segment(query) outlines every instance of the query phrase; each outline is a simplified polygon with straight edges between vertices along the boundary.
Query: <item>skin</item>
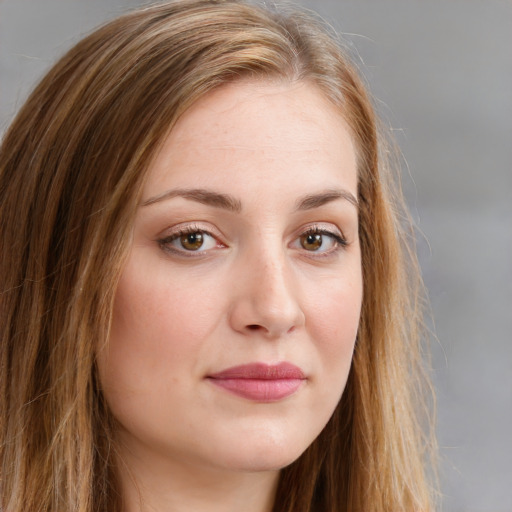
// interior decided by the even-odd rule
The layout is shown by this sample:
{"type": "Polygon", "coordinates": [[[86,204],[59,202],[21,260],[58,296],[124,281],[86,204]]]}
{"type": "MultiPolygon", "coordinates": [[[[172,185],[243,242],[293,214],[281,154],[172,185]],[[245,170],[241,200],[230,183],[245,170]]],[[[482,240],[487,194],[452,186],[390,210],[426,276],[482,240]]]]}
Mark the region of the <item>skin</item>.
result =
{"type": "Polygon", "coordinates": [[[361,260],[358,233],[356,155],[349,130],[343,118],[314,85],[304,83],[239,82],[218,88],[201,99],[179,120],[151,165],[134,225],[132,247],[117,289],[110,345],[98,354],[100,380],[109,405],[120,426],[119,441],[120,479],[126,511],[228,511],[263,512],[271,509],[280,469],[297,459],[325,426],[341,396],[349,371],[357,332],[362,295],[361,260]],[[275,364],[285,361],[298,366],[305,376],[295,393],[270,403],[240,397],[214,384],[208,376],[234,366],[256,362],[275,364]],[[232,204],[223,204],[204,194],[176,192],[199,188],[210,193],[229,195],[232,204]],[[203,235],[203,246],[191,251],[190,234],[180,238],[183,229],[203,235]],[[308,244],[307,232],[312,229],[320,245],[308,244]],[[347,245],[335,241],[342,236],[347,245]]]}

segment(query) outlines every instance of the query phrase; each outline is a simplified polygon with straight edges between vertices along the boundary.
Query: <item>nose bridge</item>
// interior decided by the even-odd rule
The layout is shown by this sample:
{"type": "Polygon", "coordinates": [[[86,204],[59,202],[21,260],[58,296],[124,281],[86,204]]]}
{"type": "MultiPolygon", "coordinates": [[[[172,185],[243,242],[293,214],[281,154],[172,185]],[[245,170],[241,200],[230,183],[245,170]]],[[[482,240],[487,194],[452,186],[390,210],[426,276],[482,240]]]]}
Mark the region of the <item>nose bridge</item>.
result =
{"type": "Polygon", "coordinates": [[[301,307],[298,293],[297,284],[293,279],[292,270],[281,243],[266,243],[261,245],[255,251],[254,247],[242,261],[242,275],[239,284],[234,317],[236,328],[247,332],[261,331],[268,337],[276,337],[290,332],[304,322],[304,317],[301,307]]]}
{"type": "Polygon", "coordinates": [[[283,256],[280,252],[265,250],[260,253],[254,264],[254,300],[262,303],[262,306],[278,310],[286,308],[289,303],[294,302],[294,296],[292,283],[290,277],[290,270],[287,266],[283,256]]]}

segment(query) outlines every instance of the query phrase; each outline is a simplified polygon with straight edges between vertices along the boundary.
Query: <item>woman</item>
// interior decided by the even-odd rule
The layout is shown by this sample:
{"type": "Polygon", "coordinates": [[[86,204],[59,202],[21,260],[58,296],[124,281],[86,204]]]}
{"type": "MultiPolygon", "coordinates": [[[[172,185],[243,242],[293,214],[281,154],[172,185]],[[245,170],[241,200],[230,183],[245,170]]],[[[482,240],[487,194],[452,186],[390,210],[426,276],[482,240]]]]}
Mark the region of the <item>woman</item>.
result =
{"type": "Polygon", "coordinates": [[[94,32],[69,51],[44,78],[23,107],[5,137],[0,156],[1,288],[1,510],[16,511],[178,511],[182,510],[307,511],[424,511],[433,508],[425,472],[425,452],[429,447],[420,430],[421,367],[418,331],[420,286],[412,253],[404,249],[405,234],[399,223],[400,195],[393,191],[372,107],[363,85],[343,51],[319,23],[300,12],[273,12],[239,1],[188,0],[161,4],[123,16],[94,32]]]}

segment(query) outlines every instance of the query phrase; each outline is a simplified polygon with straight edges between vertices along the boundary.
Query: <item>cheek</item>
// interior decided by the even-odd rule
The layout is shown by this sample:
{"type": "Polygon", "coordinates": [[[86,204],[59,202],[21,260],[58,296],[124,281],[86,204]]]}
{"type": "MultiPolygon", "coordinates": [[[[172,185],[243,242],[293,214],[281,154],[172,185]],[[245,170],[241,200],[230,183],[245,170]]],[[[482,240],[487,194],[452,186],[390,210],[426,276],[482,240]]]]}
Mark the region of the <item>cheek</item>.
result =
{"type": "Polygon", "coordinates": [[[362,299],[362,280],[360,268],[356,266],[353,272],[346,273],[341,277],[325,281],[315,296],[310,298],[306,306],[307,310],[308,326],[310,338],[315,340],[326,376],[334,384],[343,387],[350,368],[354,346],[359,324],[362,299]]]}
{"type": "Polygon", "coordinates": [[[196,289],[193,279],[188,281],[170,280],[165,262],[158,262],[149,269],[133,259],[128,261],[119,283],[116,295],[111,333],[108,347],[97,356],[102,384],[109,396],[156,396],[155,391],[166,392],[169,386],[184,380],[185,376],[198,374],[197,362],[206,346],[205,341],[217,322],[218,306],[212,298],[196,289]]]}
{"type": "Polygon", "coordinates": [[[202,292],[205,286],[201,281],[188,276],[188,279],[180,279],[180,273],[174,273],[174,278],[170,279],[168,270],[164,262],[145,272],[133,268],[134,264],[126,268],[118,287],[114,310],[112,339],[117,339],[121,333],[140,345],[147,343],[155,344],[153,348],[162,349],[167,346],[173,353],[181,347],[186,347],[203,338],[209,330],[215,310],[215,303],[209,295],[202,292]]]}
{"type": "Polygon", "coordinates": [[[313,288],[315,293],[309,295],[308,301],[305,302],[308,336],[315,345],[314,359],[317,370],[312,384],[315,391],[309,407],[312,420],[311,435],[317,435],[322,430],[334,411],[344,391],[352,363],[352,358],[360,317],[362,294],[362,279],[358,260],[355,260],[353,272],[346,268],[336,275],[335,273],[328,279],[322,279],[321,285],[313,288]]]}

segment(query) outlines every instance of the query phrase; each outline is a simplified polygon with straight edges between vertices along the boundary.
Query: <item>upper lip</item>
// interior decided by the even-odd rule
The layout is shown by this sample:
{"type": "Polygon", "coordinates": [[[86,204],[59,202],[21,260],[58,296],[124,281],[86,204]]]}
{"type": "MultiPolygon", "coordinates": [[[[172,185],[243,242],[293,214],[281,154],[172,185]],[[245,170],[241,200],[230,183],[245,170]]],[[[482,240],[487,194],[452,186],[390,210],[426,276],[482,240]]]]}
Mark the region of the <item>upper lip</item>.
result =
{"type": "Polygon", "coordinates": [[[277,364],[253,363],[231,367],[216,373],[208,375],[209,378],[216,379],[244,379],[267,380],[302,379],[306,378],[302,370],[298,367],[288,362],[282,362],[277,364]]]}

